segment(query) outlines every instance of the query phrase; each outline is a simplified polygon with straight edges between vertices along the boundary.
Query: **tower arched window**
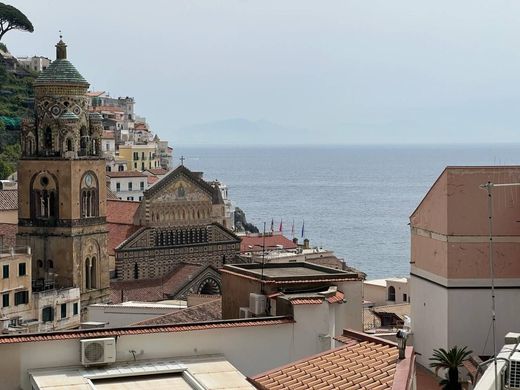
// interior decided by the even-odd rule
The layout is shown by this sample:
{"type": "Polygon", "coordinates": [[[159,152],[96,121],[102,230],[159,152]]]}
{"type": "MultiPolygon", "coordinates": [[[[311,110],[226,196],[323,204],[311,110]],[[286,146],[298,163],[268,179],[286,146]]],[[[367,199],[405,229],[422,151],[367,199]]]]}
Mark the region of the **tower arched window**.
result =
{"type": "Polygon", "coordinates": [[[66,144],[67,150],[65,151],[69,152],[73,151],[73,147],[72,140],[71,138],[68,138],[66,142],[66,144]]]}
{"type": "Polygon", "coordinates": [[[31,218],[42,219],[51,219],[58,218],[58,192],[57,183],[54,177],[46,172],[41,172],[33,177],[31,185],[31,203],[30,207],[31,211],[31,218]]]}
{"type": "Polygon", "coordinates": [[[86,172],[81,181],[80,193],[81,209],[81,217],[84,218],[95,217],[99,215],[99,190],[98,181],[96,175],[92,172],[86,172]]]}
{"type": "Polygon", "coordinates": [[[391,285],[388,289],[388,301],[395,301],[395,288],[392,286],[391,285]]]}
{"type": "Polygon", "coordinates": [[[49,127],[48,126],[45,130],[44,135],[44,144],[45,148],[50,149],[52,149],[53,145],[52,144],[52,129],[49,127]]]}
{"type": "Polygon", "coordinates": [[[89,135],[85,126],[82,126],[80,130],[80,155],[85,156],[88,154],[89,135]]]}
{"type": "Polygon", "coordinates": [[[86,290],[93,289],[97,288],[97,260],[95,256],[91,257],[87,257],[85,260],[85,288],[86,290]]]}

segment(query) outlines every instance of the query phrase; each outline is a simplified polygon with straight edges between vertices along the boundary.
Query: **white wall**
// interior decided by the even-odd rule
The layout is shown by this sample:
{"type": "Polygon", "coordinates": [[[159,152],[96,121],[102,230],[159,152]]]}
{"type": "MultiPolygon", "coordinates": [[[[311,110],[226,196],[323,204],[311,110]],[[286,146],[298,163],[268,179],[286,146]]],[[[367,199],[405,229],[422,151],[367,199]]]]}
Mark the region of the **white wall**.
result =
{"type": "MultiPolygon", "coordinates": [[[[248,377],[322,351],[316,342],[319,334],[310,327],[299,322],[276,325],[236,327],[195,331],[118,336],[116,345],[117,351],[117,362],[133,360],[132,350],[137,351],[137,360],[167,358],[213,354],[222,354],[241,372],[248,377]]],[[[0,344],[0,378],[3,378],[3,390],[16,389],[20,386],[26,390],[31,390],[27,370],[41,368],[75,366],[80,364],[80,340],[66,340],[27,342],[9,345],[0,344]]]]}
{"type": "Polygon", "coordinates": [[[107,323],[107,327],[120,327],[127,326],[148,319],[159,316],[179,310],[180,309],[174,306],[170,307],[133,307],[113,305],[91,305],[87,307],[88,315],[88,321],[101,322],[107,323]]]}
{"type": "MultiPolygon", "coordinates": [[[[440,348],[447,348],[448,344],[448,290],[442,287],[414,276],[412,275],[410,280],[411,306],[412,327],[414,348],[417,353],[417,362],[426,367],[429,365],[429,359],[432,355],[433,349],[440,348]]],[[[461,315],[467,315],[467,313],[461,313],[461,315]]]]}
{"type": "MultiPolygon", "coordinates": [[[[490,289],[450,289],[448,296],[449,333],[448,338],[448,343],[450,347],[455,345],[466,346],[480,355],[493,355],[492,337],[490,332],[491,326],[491,294],[490,289]]],[[[511,331],[520,329],[520,289],[495,289],[496,303],[496,329],[497,351],[501,348],[506,334],[511,331]]]]}

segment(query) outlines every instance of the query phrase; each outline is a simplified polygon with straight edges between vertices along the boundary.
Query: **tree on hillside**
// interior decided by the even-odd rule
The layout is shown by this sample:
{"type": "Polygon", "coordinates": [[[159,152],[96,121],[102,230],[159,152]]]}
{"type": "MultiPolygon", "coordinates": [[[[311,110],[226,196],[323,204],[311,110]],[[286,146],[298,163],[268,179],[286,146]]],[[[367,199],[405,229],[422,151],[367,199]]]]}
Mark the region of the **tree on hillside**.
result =
{"type": "Polygon", "coordinates": [[[24,31],[33,32],[34,30],[33,25],[25,15],[15,7],[2,3],[0,3],[0,40],[3,38],[4,34],[11,30],[16,29],[24,31]]]}
{"type": "Polygon", "coordinates": [[[459,348],[457,345],[447,351],[442,348],[433,350],[433,356],[429,359],[431,360],[430,367],[434,368],[436,375],[440,369],[447,370],[446,377],[439,383],[443,390],[461,390],[462,386],[459,382],[459,373],[458,368],[462,366],[464,361],[468,359],[472,352],[465,349],[468,347],[459,348]]]}

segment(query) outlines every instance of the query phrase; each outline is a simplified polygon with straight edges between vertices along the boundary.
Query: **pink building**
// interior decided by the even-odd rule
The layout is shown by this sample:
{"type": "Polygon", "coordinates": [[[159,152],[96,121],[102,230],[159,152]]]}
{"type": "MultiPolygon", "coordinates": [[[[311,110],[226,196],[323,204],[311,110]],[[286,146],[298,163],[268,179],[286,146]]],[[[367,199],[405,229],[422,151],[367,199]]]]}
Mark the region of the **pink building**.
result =
{"type": "MultiPolygon", "coordinates": [[[[488,220],[487,191],[478,187],[486,182],[505,183],[520,182],[520,166],[503,166],[499,167],[447,167],[430,189],[410,218],[411,238],[411,273],[410,286],[412,323],[415,350],[419,353],[418,362],[426,366],[434,348],[458,346],[467,346],[480,356],[492,355],[493,349],[491,334],[491,284],[488,251],[488,220]]],[[[520,329],[520,232],[520,187],[503,187],[493,189],[494,261],[496,284],[496,324],[498,349],[506,333],[511,329],[520,329]]]]}

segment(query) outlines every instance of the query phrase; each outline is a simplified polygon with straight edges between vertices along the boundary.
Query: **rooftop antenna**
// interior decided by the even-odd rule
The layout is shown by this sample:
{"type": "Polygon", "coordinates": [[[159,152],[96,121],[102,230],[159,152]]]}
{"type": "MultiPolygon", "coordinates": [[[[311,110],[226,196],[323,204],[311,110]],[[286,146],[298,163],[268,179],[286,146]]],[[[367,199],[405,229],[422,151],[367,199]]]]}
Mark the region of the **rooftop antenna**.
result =
{"type": "Polygon", "coordinates": [[[488,197],[488,222],[489,238],[488,249],[489,253],[488,255],[491,280],[492,316],[492,334],[493,352],[494,374],[495,379],[494,384],[495,390],[498,390],[498,373],[497,364],[496,341],[496,322],[495,299],[495,282],[493,254],[493,189],[503,187],[513,187],[520,186],[520,183],[509,183],[495,184],[489,181],[485,184],[480,185],[481,188],[487,191],[488,197]]]}

